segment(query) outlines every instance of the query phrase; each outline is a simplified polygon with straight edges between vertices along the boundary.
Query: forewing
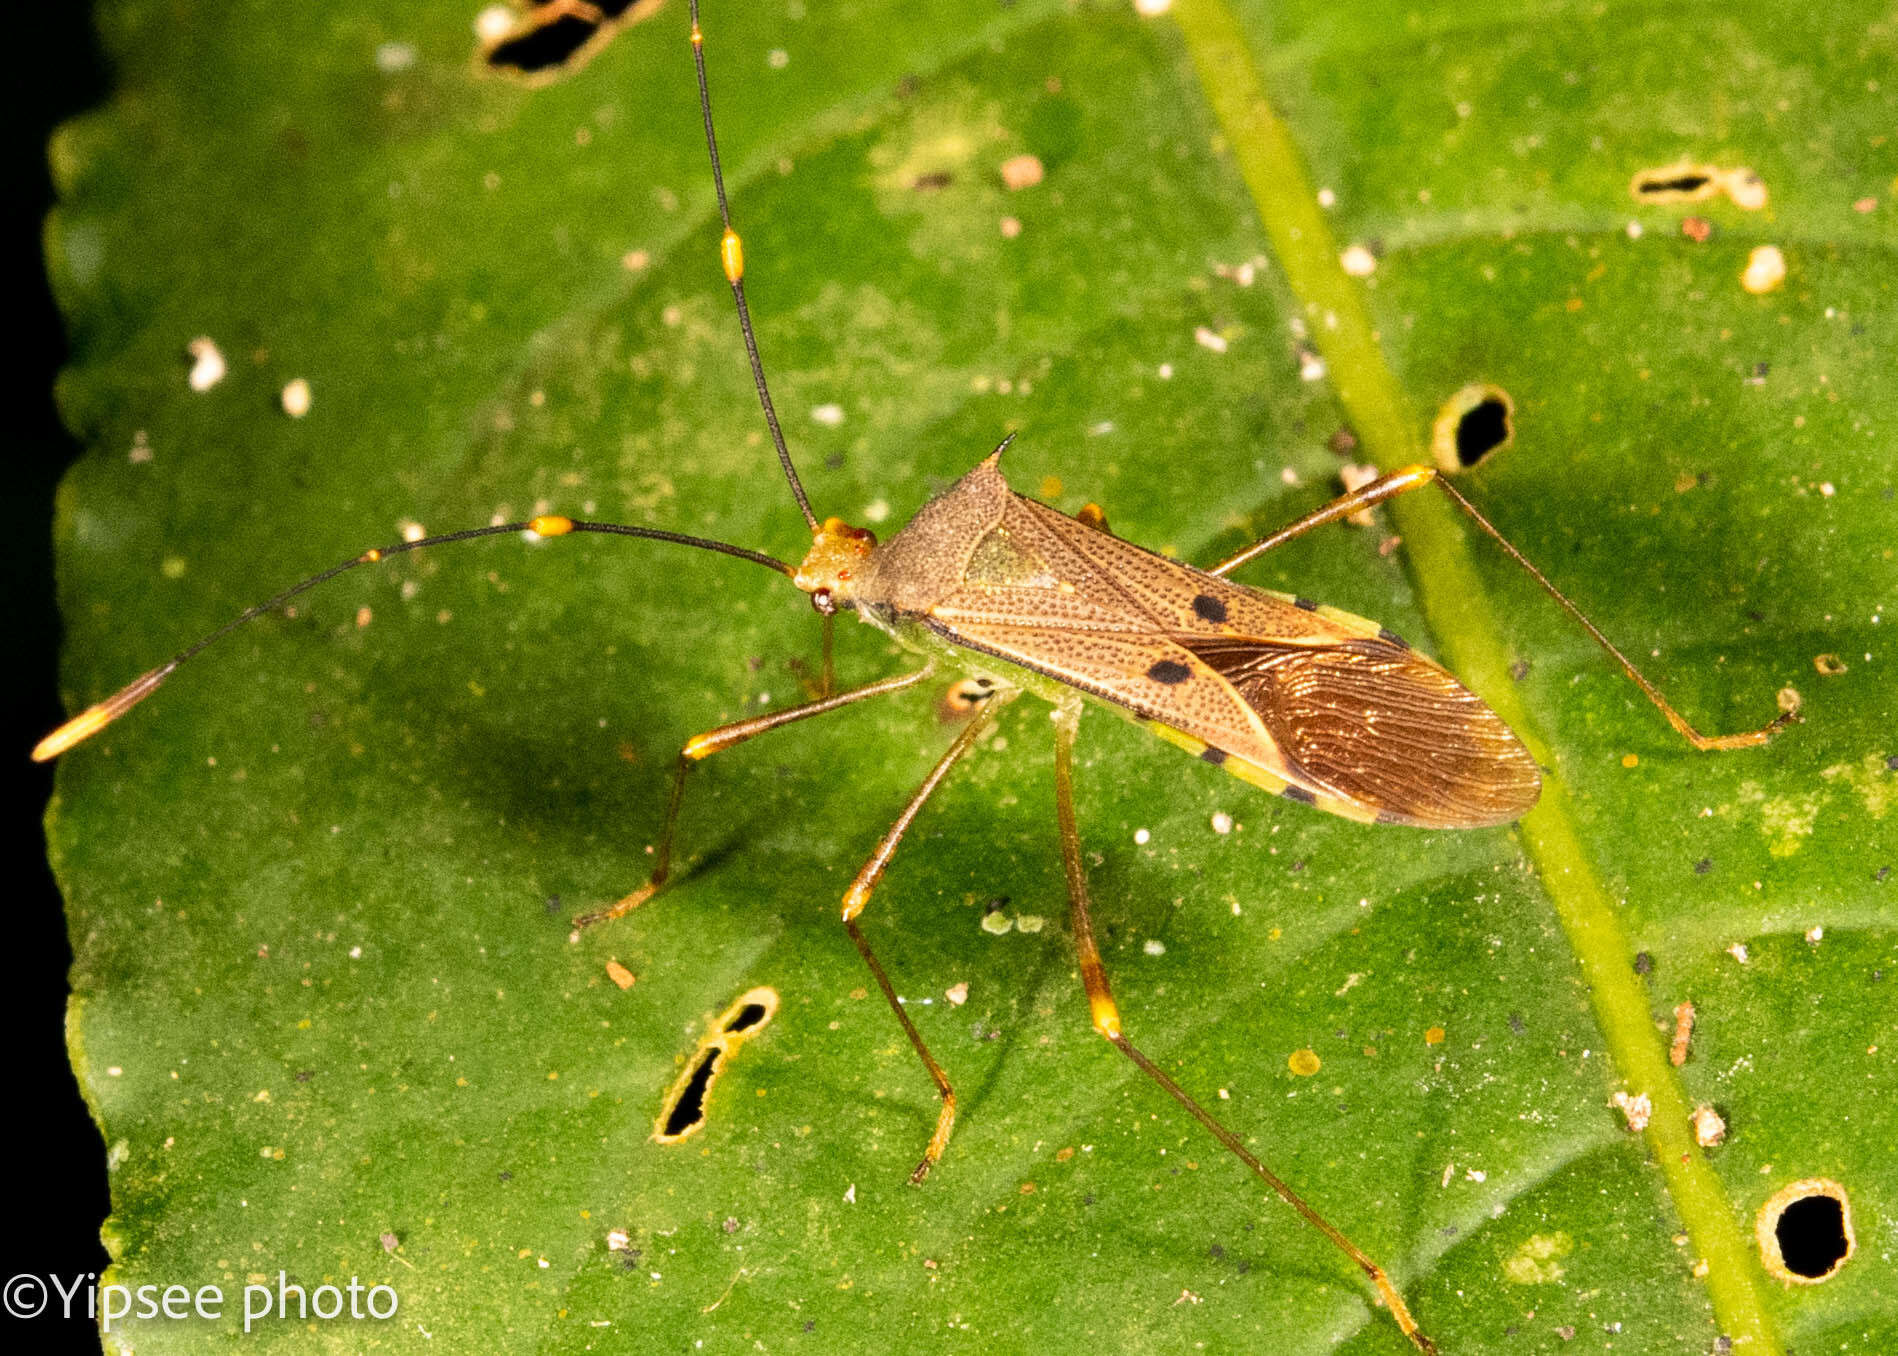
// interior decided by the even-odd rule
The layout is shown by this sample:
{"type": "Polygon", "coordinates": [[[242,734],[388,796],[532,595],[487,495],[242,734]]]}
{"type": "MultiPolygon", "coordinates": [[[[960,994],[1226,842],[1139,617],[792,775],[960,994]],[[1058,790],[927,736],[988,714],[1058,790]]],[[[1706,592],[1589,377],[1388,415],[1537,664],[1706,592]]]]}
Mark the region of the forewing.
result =
{"type": "Polygon", "coordinates": [[[1245,588],[1146,551],[1015,495],[998,523],[971,553],[960,584],[928,611],[929,624],[953,642],[1012,661],[1157,722],[1217,763],[1235,759],[1266,775],[1262,783],[1341,815],[1431,827],[1474,827],[1511,821],[1533,805],[1539,793],[1539,770],[1509,728],[1451,675],[1372,623],[1306,602],[1245,588]]]}
{"type": "Polygon", "coordinates": [[[1029,545],[1063,576],[1086,577],[1096,595],[1113,596],[1125,614],[1138,617],[1146,629],[1163,633],[1262,635],[1285,641],[1325,643],[1363,630],[1375,635],[1376,624],[1285,595],[1240,585],[1157,554],[1099,529],[1088,528],[1035,501],[1015,495],[1005,514],[1002,526],[1018,541],[1029,545]]]}
{"type": "Polygon", "coordinates": [[[937,626],[940,632],[963,646],[1004,658],[1131,711],[1136,715],[1190,734],[1206,746],[1247,759],[1259,767],[1276,773],[1282,761],[1259,717],[1242,693],[1175,640],[1164,635],[1066,628],[1045,622],[1017,623],[990,619],[937,626]]]}
{"type": "Polygon", "coordinates": [[[1446,671],[1394,640],[1366,636],[1326,647],[1289,646],[1251,638],[1180,637],[1180,643],[1232,686],[1258,715],[1286,760],[1308,781],[1333,796],[1375,808],[1381,820],[1430,827],[1475,827],[1510,822],[1533,806],[1539,794],[1539,769],[1509,727],[1446,671]]]}

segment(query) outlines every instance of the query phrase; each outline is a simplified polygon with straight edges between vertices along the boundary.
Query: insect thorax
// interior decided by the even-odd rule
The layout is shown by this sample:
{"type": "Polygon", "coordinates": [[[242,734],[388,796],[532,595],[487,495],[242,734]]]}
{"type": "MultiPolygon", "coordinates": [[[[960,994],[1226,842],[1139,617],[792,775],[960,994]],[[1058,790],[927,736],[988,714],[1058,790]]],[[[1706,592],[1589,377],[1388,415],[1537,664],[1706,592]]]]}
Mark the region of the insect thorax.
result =
{"type": "Polygon", "coordinates": [[[861,608],[886,607],[899,614],[923,614],[965,583],[971,558],[1000,523],[1011,494],[992,456],[985,459],[941,495],[926,504],[898,534],[871,554],[839,597],[861,608]]]}

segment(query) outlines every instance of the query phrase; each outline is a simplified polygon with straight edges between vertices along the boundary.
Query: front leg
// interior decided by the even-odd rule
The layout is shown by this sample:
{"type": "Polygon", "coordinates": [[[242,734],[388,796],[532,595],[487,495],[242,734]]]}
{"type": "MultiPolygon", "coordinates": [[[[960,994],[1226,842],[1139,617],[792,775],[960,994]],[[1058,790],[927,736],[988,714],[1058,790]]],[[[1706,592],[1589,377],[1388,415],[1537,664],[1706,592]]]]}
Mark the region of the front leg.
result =
{"type": "Polygon", "coordinates": [[[687,774],[692,766],[715,753],[744,742],[760,734],[864,700],[905,689],[925,680],[933,673],[933,664],[919,670],[882,680],[782,710],[724,725],[688,740],[679,755],[674,772],[662,831],[656,851],[654,869],[648,881],[606,908],[575,917],[574,926],[581,929],[617,919],[648,901],[669,878],[676,830],[687,774]]]}

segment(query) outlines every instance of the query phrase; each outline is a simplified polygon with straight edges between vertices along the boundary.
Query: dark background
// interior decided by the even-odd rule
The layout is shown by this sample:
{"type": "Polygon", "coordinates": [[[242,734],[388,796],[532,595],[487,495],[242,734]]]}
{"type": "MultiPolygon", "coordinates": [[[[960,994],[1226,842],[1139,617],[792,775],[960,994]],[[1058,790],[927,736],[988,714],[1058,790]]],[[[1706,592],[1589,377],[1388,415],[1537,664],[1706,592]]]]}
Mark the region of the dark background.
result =
{"type": "MultiPolygon", "coordinates": [[[[14,658],[0,667],[0,691],[8,726],[3,756],[11,803],[3,827],[6,871],[14,886],[0,958],[0,1004],[6,1053],[2,1142],[7,1166],[7,1226],[0,1240],[0,1283],[19,1273],[59,1274],[64,1282],[107,1265],[98,1232],[108,1206],[103,1144],[80,1097],[65,1054],[64,1027],[70,952],[61,901],[45,859],[40,819],[52,785],[51,769],[28,761],[31,745],[63,717],[57,686],[58,618],[55,608],[50,536],[55,485],[79,450],[60,424],[51,395],[54,378],[66,355],[63,327],[45,280],[39,232],[53,199],[44,148],[57,123],[104,101],[111,75],[93,31],[90,2],[31,6],[14,15],[14,61],[0,89],[0,158],[2,294],[16,298],[5,310],[15,354],[4,366],[8,474],[0,491],[0,555],[6,583],[0,590],[0,629],[14,658]]],[[[29,1338],[32,1349],[99,1349],[95,1327],[85,1319],[71,1325],[0,1318],[0,1340],[29,1338]]]]}

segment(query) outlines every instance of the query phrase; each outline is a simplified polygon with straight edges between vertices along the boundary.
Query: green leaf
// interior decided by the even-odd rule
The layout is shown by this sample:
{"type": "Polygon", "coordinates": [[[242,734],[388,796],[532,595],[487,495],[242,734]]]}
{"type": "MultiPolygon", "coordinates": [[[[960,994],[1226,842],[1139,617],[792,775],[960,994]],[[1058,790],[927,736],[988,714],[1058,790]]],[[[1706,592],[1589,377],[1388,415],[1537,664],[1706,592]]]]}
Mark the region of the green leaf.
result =
{"type": "MultiPolygon", "coordinates": [[[[1695,754],[1547,598],[1435,497],[1294,541],[1243,574],[1377,619],[1444,657],[1523,732],[1549,769],[1543,803],[1518,829],[1446,834],[1350,824],[1262,794],[1097,711],[1082,726],[1078,805],[1106,959],[1131,1036],[1393,1275],[1443,1350],[1888,1350],[1898,1339],[1892,1284],[1895,780],[1883,605],[1893,596],[1894,32],[1875,6],[1738,10],[1181,5],[1163,20],[1030,1],[992,10],[937,4],[712,8],[705,46],[762,351],[814,504],[885,534],[1013,429],[1012,483],[1069,511],[1098,501],[1119,535],[1209,563],[1335,494],[1341,426],[1387,467],[1419,457],[1436,406],[1471,381],[1513,398],[1515,442],[1461,482],[1467,494],[1704,728],[1751,728],[1792,685],[1808,719],[1763,750],[1695,754]],[[1821,1286],[1769,1281],[1752,1242],[1761,1203],[1807,1177],[1847,1189],[1859,1251],[1821,1286]],[[1634,174],[1684,160],[1758,173],[1767,205],[1637,203],[1634,174]],[[1742,289],[1750,249],[1772,243],[1788,262],[1778,291],[1742,289]],[[1726,1118],[1724,1143],[1694,1146],[1684,1113],[1704,1103],[1726,1118]],[[1699,1013],[1684,1067],[1666,1056],[1682,1000],[1699,1013]],[[1658,1111],[1643,1136],[1610,1103],[1646,1091],[1658,1111]],[[1011,192],[999,166],[1036,154],[1044,181],[1011,192]],[[1353,242],[1382,256],[1361,280],[1331,264],[1353,242]]],[[[684,803],[685,872],[651,905],[574,941],[568,920],[645,880],[677,748],[696,731],[801,700],[821,639],[804,599],[761,569],[651,543],[578,538],[449,546],[355,572],[229,638],[64,762],[49,829],[74,941],[73,1064],[110,1145],[116,1283],[221,1287],[224,1318],[120,1320],[109,1341],[157,1352],[241,1328],[247,1286],[391,1285],[393,1319],[262,1319],[247,1340],[285,1349],[609,1349],[1408,1350],[1357,1274],[1090,1030],[1066,926],[1045,705],[1021,701],[920,815],[863,922],[961,1099],[949,1152],[920,1190],[904,1185],[937,1113],[933,1089],[835,918],[841,891],[948,740],[938,684],[785,730],[701,764],[684,803]],[[657,1145],[652,1124],[715,1013],[761,984],[781,1006],[725,1064],[696,1137],[657,1145]]],[[[464,7],[99,7],[120,93],[57,136],[49,260],[74,336],[62,406],[92,450],[62,491],[59,536],[70,700],[90,703],[280,586],[420,524],[440,532],[547,510],[704,534],[796,559],[807,538],[772,464],[727,293],[677,0],[601,39],[567,78],[530,87],[484,70],[464,7]],[[229,374],[193,392],[186,343],[216,341],[229,374]],[[313,403],[293,420],[278,395],[301,377],[313,403]]],[[[841,681],[866,682],[907,662],[870,629],[839,630],[841,681]]]]}

